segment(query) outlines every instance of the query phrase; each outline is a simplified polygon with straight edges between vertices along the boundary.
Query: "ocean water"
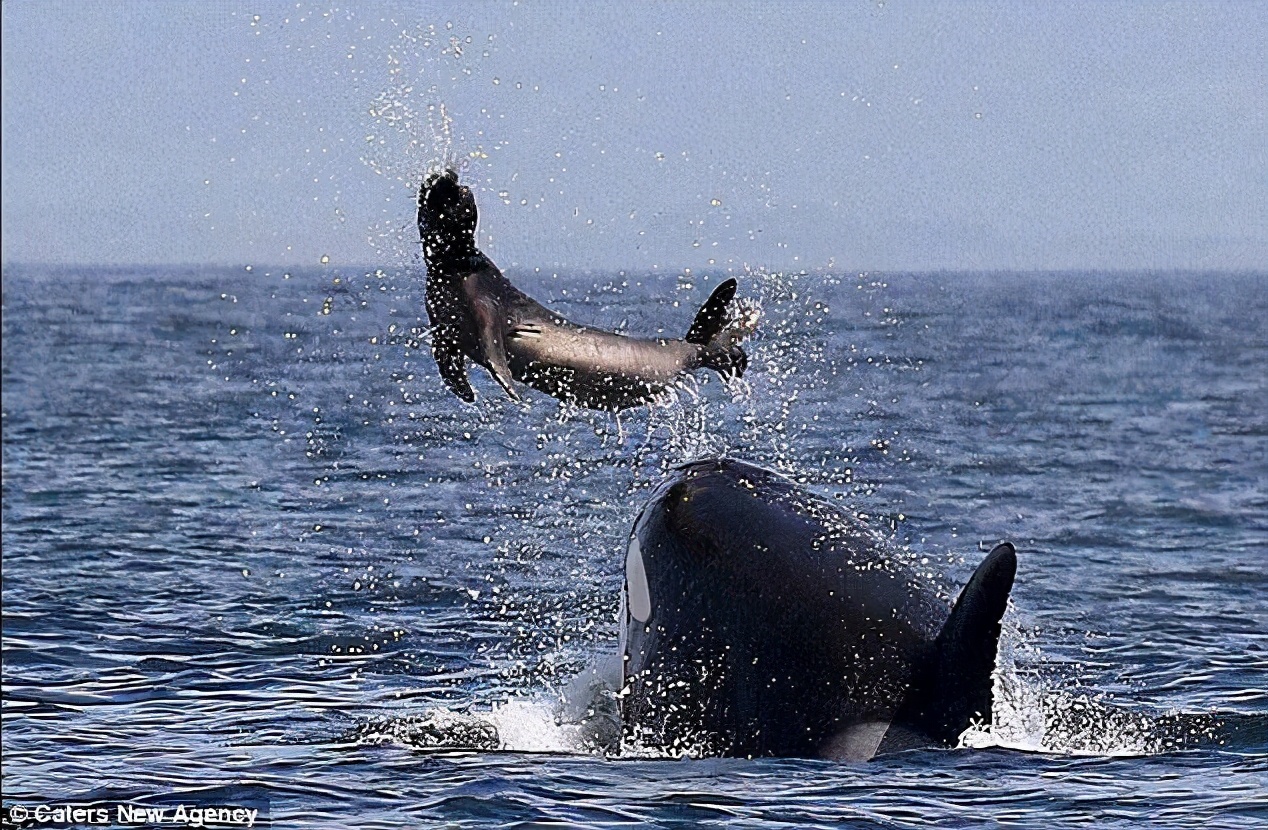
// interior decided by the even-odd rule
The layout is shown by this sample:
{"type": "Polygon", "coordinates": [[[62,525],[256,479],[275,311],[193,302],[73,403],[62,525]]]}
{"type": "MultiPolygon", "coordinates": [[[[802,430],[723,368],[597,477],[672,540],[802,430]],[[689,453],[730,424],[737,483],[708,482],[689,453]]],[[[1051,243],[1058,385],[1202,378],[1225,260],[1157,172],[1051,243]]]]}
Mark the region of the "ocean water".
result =
{"type": "MultiPolygon", "coordinates": [[[[764,315],[744,382],[728,386],[704,374],[664,405],[620,416],[572,411],[530,391],[526,405],[508,401],[480,368],[471,370],[480,398],[468,407],[444,390],[425,347],[421,270],[44,269],[9,266],[3,275],[3,786],[5,806],[45,803],[257,804],[277,826],[616,827],[1250,827],[1268,824],[1268,274],[741,274],[741,291],[764,315]],[[859,512],[952,597],[994,540],[1014,541],[1020,562],[997,672],[993,729],[964,735],[962,749],[908,751],[864,763],[669,757],[653,748],[605,753],[556,711],[569,678],[614,649],[626,534],[648,491],[676,463],[721,453],[772,467],[859,512]]],[[[636,332],[680,335],[720,275],[510,273],[526,290],[577,319],[636,332]]]]}

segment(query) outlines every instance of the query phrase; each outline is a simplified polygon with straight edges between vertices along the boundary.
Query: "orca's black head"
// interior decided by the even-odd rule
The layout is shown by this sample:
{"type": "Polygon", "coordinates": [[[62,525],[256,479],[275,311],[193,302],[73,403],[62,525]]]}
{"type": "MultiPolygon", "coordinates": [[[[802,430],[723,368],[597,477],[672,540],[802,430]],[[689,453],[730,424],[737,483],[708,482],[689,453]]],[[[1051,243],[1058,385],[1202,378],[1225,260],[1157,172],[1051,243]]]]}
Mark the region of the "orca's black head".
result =
{"type": "Polygon", "coordinates": [[[477,221],[477,210],[474,197],[469,188],[459,184],[457,174],[450,169],[428,176],[421,187],[419,195],[418,224],[420,236],[428,257],[468,253],[475,249],[475,232],[477,221]]]}

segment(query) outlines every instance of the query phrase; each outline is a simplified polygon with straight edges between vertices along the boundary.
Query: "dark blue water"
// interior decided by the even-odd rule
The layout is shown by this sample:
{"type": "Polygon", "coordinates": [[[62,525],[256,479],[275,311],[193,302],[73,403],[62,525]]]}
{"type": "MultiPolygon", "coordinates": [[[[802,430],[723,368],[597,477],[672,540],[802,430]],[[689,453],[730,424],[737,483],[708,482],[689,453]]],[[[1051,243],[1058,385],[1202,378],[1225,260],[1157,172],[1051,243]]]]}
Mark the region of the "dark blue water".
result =
{"type": "MultiPolygon", "coordinates": [[[[743,387],[704,377],[670,405],[621,417],[565,410],[540,395],[514,405],[477,369],[478,404],[466,407],[443,389],[427,351],[410,348],[422,325],[421,276],[412,272],[9,269],[3,280],[3,786],[6,805],[55,800],[266,804],[277,826],[802,826],[1249,827],[1268,818],[1268,275],[743,275],[741,293],[760,300],[764,317],[743,387]],[[867,514],[953,595],[993,540],[1015,541],[1021,560],[996,681],[999,701],[991,734],[966,734],[963,750],[907,752],[866,763],[603,756],[554,712],[562,688],[588,661],[613,650],[625,537],[647,491],[671,465],[722,452],[773,467],[867,514]]],[[[681,332],[718,277],[512,274],[529,291],[577,318],[640,332],[681,332]]]]}

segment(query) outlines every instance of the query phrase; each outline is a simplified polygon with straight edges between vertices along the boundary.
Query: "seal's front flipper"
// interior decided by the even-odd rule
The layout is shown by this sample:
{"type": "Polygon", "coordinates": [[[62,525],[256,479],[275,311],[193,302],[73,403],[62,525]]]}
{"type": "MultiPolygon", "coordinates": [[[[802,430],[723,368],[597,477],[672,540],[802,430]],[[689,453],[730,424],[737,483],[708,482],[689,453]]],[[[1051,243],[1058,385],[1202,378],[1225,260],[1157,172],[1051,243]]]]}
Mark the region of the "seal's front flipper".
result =
{"type": "Polygon", "coordinates": [[[509,397],[517,401],[522,400],[512,385],[513,377],[507,362],[503,331],[505,322],[495,301],[481,297],[472,302],[481,347],[490,372],[509,397]]]}
{"type": "Polygon", "coordinates": [[[950,615],[932,646],[923,667],[914,678],[903,706],[895,720],[897,725],[913,728],[945,746],[954,746],[965,729],[974,721],[991,723],[993,675],[1001,626],[1016,571],[1016,553],[1013,545],[1006,542],[996,546],[977,568],[958,598],[950,615]]]}
{"type": "Polygon", "coordinates": [[[438,327],[433,333],[432,352],[442,379],[451,392],[468,403],[474,402],[475,396],[470,384],[466,369],[466,358],[460,350],[456,336],[451,332],[438,327]]]}
{"type": "Polygon", "coordinates": [[[708,345],[722,330],[728,319],[728,307],[737,290],[737,280],[730,278],[720,284],[714,291],[698,312],[684,339],[690,343],[703,346],[708,345]]]}

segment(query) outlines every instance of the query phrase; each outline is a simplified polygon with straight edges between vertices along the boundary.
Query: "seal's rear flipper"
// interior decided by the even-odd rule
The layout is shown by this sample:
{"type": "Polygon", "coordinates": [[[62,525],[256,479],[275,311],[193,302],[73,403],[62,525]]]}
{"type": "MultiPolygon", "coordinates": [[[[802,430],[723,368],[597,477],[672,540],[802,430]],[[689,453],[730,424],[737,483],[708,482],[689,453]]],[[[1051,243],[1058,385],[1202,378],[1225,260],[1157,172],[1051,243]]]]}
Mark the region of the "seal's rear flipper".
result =
{"type": "Polygon", "coordinates": [[[714,291],[698,312],[684,339],[689,343],[706,346],[720,333],[728,320],[728,307],[737,290],[737,280],[730,278],[720,284],[714,291]]]}
{"type": "Polygon", "coordinates": [[[715,370],[724,376],[742,376],[747,366],[747,356],[738,343],[751,329],[756,320],[755,316],[750,324],[743,324],[727,327],[731,320],[729,308],[737,289],[737,281],[731,277],[720,284],[698,312],[684,340],[689,343],[703,347],[701,365],[715,370]]]}
{"type": "MultiPolygon", "coordinates": [[[[895,722],[899,727],[911,728],[946,746],[954,746],[965,729],[974,721],[990,723],[992,707],[992,679],[1001,625],[1016,572],[1016,554],[1014,546],[1006,542],[996,546],[977,568],[958,598],[950,615],[931,648],[927,659],[915,678],[895,722]]],[[[902,748],[893,746],[888,735],[880,750],[902,748]]]]}

